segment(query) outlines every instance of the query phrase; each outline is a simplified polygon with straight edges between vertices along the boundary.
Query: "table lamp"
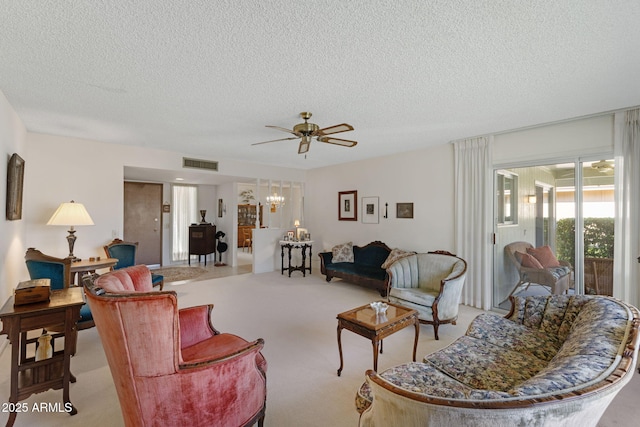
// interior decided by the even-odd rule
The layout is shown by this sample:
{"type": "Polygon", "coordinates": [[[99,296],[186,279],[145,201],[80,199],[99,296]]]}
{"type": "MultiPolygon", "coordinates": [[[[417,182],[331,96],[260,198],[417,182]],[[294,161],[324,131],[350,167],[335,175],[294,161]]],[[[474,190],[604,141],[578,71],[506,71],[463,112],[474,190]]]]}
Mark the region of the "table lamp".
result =
{"type": "Polygon", "coordinates": [[[91,218],[84,205],[80,203],[76,203],[73,201],[62,203],[57,209],[47,223],[49,225],[70,226],[67,237],[69,248],[69,258],[75,261],[79,261],[80,260],[73,255],[74,244],[76,239],[74,226],[87,225],[95,225],[91,218]]]}

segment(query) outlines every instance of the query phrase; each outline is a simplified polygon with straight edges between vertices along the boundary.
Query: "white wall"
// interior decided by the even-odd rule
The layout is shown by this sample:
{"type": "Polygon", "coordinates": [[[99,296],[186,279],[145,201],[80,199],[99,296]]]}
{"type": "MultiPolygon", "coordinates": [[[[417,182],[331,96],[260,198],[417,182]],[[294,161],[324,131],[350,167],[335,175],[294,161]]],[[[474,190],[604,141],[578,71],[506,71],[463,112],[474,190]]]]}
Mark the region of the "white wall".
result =
{"type": "Polygon", "coordinates": [[[305,188],[305,225],[314,240],[314,262],[318,262],[316,254],[324,250],[330,250],[332,246],[349,241],[361,246],[376,240],[382,241],[390,247],[421,252],[440,249],[454,251],[454,235],[453,210],[454,204],[453,145],[443,143],[443,145],[412,152],[317,169],[309,171],[305,188]],[[358,190],[358,221],[338,221],[338,191],[358,190]],[[378,224],[362,224],[362,197],[379,196],[380,219],[378,224]],[[396,219],[396,202],[414,202],[414,219],[396,219]],[[383,218],[386,203],[388,203],[388,219],[383,218]]]}
{"type": "MultiPolygon", "coordinates": [[[[19,281],[29,279],[22,274],[26,249],[25,239],[26,229],[25,212],[23,203],[23,219],[10,221],[7,220],[3,208],[2,219],[0,223],[0,259],[2,267],[0,271],[0,304],[4,304],[19,281]]],[[[2,154],[2,160],[0,164],[0,176],[2,180],[0,187],[0,199],[4,204],[6,200],[6,182],[8,162],[12,154],[16,153],[25,160],[25,168],[27,172],[32,167],[25,149],[26,128],[9,103],[4,95],[0,90],[0,150],[2,154]]],[[[25,193],[31,189],[25,184],[25,193]]],[[[0,348],[5,344],[0,344],[0,348]]]]}
{"type": "MultiPolygon", "coordinates": [[[[87,140],[30,133],[26,134],[27,163],[25,182],[24,218],[27,231],[25,247],[35,247],[53,256],[67,256],[66,227],[45,226],[46,222],[61,202],[72,200],[83,203],[94,220],[95,226],[78,227],[74,253],[81,258],[103,254],[102,246],[111,240],[114,232],[121,235],[123,227],[123,186],[125,166],[174,170],[182,170],[182,156],[188,154],[105,143],[87,140]]],[[[300,181],[304,180],[304,171],[300,170],[257,165],[222,159],[220,163],[220,174],[249,178],[262,177],[300,181]]],[[[208,191],[205,187],[199,201],[208,207],[207,220],[218,225],[217,211],[217,197],[224,198],[228,210],[235,192],[208,191]]],[[[29,278],[22,258],[21,259],[21,279],[29,278]]],[[[224,224],[228,229],[221,228],[227,233],[227,244],[231,241],[229,236],[230,226],[224,224]]],[[[165,216],[162,221],[170,221],[169,217],[165,216]]],[[[167,260],[166,246],[164,259],[167,260]]],[[[166,227],[163,234],[168,235],[166,227]]]]}
{"type": "Polygon", "coordinates": [[[224,209],[222,218],[216,216],[215,221],[218,231],[223,231],[226,236],[221,240],[228,244],[228,250],[222,254],[222,262],[231,265],[236,265],[237,239],[237,202],[236,204],[237,187],[237,183],[229,183],[218,186],[218,198],[223,199],[224,209]]]}

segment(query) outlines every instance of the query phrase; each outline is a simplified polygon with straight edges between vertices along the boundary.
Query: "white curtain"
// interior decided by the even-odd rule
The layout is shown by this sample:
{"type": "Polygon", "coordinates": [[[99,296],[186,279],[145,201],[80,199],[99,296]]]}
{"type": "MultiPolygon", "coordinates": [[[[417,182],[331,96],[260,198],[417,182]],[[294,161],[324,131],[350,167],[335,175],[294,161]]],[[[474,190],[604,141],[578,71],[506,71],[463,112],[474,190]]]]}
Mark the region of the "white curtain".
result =
{"type": "Polygon", "coordinates": [[[455,238],[457,255],[466,260],[468,265],[468,269],[461,303],[486,310],[491,309],[492,295],[492,248],[491,244],[492,228],[493,195],[492,188],[492,137],[480,137],[454,142],[455,216],[455,238]]]}
{"type": "Polygon", "coordinates": [[[197,198],[197,186],[174,185],[172,198],[173,200],[173,218],[172,261],[188,260],[188,238],[189,226],[193,223],[198,221],[197,198]]]}
{"type": "Polygon", "coordinates": [[[614,240],[614,296],[636,306],[640,306],[640,294],[639,290],[640,268],[638,261],[640,254],[640,109],[634,109],[615,114],[615,131],[614,142],[615,164],[615,193],[616,217],[614,240]]]}

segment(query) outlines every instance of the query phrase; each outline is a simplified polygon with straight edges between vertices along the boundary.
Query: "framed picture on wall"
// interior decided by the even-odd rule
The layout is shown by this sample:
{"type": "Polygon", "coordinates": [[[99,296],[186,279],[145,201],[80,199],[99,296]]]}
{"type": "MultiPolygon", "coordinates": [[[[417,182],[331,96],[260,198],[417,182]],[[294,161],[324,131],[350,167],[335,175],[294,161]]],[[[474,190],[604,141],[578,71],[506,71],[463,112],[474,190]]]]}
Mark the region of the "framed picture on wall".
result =
{"type": "Polygon", "coordinates": [[[347,191],[339,192],[339,221],[357,221],[357,190],[347,191]]]}
{"type": "Polygon", "coordinates": [[[362,197],[362,222],[364,223],[375,224],[379,223],[379,197],[362,197]]]}
{"type": "Polygon", "coordinates": [[[414,216],[414,212],[413,203],[397,203],[396,206],[397,210],[396,215],[397,218],[407,218],[412,219],[414,216]]]}
{"type": "Polygon", "coordinates": [[[17,220],[21,219],[22,215],[23,187],[25,161],[15,152],[11,157],[8,164],[7,175],[6,209],[6,220],[17,220]]]}
{"type": "Polygon", "coordinates": [[[223,200],[221,197],[219,200],[218,198],[218,210],[217,208],[218,217],[220,217],[220,219],[223,215],[223,209],[224,205],[223,200]]]}

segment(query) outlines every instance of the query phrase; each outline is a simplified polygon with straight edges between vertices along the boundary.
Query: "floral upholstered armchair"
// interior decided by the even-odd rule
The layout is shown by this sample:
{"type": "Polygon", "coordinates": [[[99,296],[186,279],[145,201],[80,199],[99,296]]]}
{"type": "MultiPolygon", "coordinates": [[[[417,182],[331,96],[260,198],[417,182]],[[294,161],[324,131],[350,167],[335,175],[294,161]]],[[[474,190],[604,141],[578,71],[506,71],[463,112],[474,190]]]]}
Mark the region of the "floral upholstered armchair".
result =
{"type": "Polygon", "coordinates": [[[466,261],[447,252],[440,251],[436,252],[412,254],[397,260],[387,268],[389,279],[388,297],[389,301],[418,311],[419,322],[433,325],[435,338],[439,340],[438,333],[439,325],[449,323],[456,324],[461,294],[466,275],[467,267],[466,261]]]}
{"type": "MultiPolygon", "coordinates": [[[[202,305],[179,310],[176,293],[172,291],[136,291],[137,287],[132,283],[133,289],[126,289],[129,279],[121,275],[125,269],[105,274],[107,280],[96,280],[96,275],[86,276],[83,281],[88,302],[92,310],[115,384],[126,426],[164,425],[169,426],[236,426],[263,425],[266,399],[266,362],[261,353],[264,343],[262,339],[249,342],[238,336],[217,331],[210,322],[210,315],[213,305],[202,305]],[[121,277],[127,285],[123,287],[117,276],[121,277]]],[[[139,289],[151,289],[150,274],[131,275],[149,281],[139,289]]]]}

